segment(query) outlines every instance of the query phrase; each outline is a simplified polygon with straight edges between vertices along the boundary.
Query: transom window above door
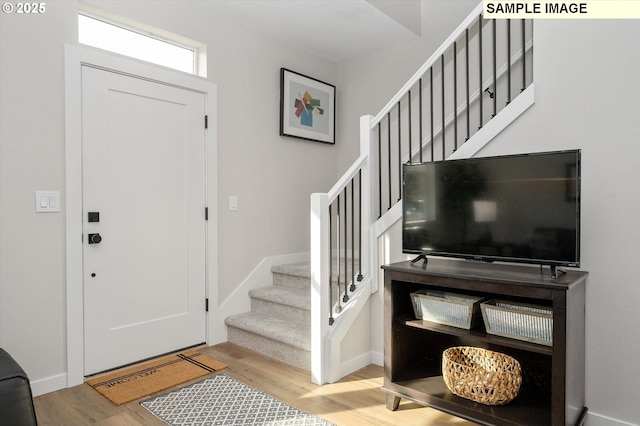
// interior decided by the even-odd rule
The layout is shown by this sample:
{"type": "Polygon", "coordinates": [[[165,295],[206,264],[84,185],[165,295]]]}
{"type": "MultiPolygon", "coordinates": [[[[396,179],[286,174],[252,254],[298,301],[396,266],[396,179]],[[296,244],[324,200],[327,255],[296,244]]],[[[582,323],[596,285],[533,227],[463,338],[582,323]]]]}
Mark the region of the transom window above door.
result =
{"type": "Polygon", "coordinates": [[[79,13],[79,42],[88,45],[128,56],[189,73],[204,76],[199,65],[199,57],[202,53],[198,46],[191,46],[171,40],[165,39],[146,33],[142,30],[132,28],[100,18],[81,13],[79,13]]]}

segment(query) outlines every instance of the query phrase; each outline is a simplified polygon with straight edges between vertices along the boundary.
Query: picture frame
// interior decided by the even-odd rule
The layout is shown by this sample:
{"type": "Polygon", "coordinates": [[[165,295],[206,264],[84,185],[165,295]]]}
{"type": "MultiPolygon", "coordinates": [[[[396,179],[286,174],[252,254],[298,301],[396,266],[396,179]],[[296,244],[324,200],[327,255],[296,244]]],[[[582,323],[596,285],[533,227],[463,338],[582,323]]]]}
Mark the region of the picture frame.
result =
{"type": "Polygon", "coordinates": [[[335,86],[281,67],[280,116],[280,135],[301,139],[331,144],[335,144],[335,86]]]}

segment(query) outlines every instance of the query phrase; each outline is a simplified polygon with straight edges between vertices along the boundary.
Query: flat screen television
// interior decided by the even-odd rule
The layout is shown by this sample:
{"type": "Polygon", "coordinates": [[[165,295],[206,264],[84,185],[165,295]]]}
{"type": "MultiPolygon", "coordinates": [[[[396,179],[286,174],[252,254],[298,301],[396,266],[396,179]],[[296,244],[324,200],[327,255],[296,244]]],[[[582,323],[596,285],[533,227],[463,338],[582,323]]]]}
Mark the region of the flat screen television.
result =
{"type": "Polygon", "coordinates": [[[442,256],[489,262],[500,261],[548,265],[557,277],[557,266],[580,267],[580,190],[581,154],[579,150],[562,151],[406,164],[403,167],[403,214],[402,235],[403,253],[419,255],[414,261],[431,256],[442,256]]]}

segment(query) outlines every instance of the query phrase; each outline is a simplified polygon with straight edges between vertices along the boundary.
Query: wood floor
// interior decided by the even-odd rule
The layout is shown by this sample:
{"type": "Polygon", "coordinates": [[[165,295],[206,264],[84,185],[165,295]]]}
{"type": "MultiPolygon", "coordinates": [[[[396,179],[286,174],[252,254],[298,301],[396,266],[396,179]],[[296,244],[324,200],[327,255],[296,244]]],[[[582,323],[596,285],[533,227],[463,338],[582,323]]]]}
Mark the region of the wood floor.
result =
{"type": "MultiPolygon", "coordinates": [[[[309,373],[228,343],[198,349],[229,366],[224,373],[306,412],[319,416],[337,425],[471,425],[472,423],[429,408],[423,407],[404,399],[396,412],[387,410],[385,404],[385,393],[380,389],[383,382],[383,371],[381,367],[373,365],[364,368],[333,384],[318,386],[311,383],[309,373]]],[[[72,426],[77,425],[125,426],[132,425],[164,425],[136,401],[118,407],[85,384],[50,393],[35,398],[36,412],[39,426],[56,425],[72,426]]]]}

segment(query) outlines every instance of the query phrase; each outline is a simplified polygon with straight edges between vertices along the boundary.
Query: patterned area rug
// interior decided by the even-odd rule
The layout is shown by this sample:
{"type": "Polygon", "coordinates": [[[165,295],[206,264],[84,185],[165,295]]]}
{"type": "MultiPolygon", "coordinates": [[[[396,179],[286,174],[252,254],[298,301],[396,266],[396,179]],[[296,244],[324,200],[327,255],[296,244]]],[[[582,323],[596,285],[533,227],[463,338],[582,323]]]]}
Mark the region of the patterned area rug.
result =
{"type": "Polygon", "coordinates": [[[142,401],[141,405],[167,424],[173,426],[236,425],[264,425],[279,426],[287,425],[324,426],[333,424],[304,412],[234,379],[224,374],[219,374],[165,395],[142,401]]]}

